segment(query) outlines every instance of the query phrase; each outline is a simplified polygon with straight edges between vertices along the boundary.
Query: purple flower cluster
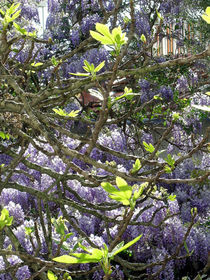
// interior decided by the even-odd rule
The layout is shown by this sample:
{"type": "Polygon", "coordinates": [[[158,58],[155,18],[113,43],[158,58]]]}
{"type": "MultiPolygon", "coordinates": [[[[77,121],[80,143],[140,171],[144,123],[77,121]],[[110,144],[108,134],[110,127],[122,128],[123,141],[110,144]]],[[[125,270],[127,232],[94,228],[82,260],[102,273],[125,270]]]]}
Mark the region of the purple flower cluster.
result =
{"type": "Polygon", "coordinates": [[[163,99],[167,101],[173,100],[173,92],[170,86],[162,86],[160,89],[160,93],[163,99]]]}
{"type": "Polygon", "coordinates": [[[141,102],[143,103],[148,101],[153,98],[153,97],[156,93],[153,89],[153,87],[151,83],[149,83],[151,82],[145,79],[143,79],[139,81],[139,83],[141,90],[143,94],[141,96],[141,102]]]}
{"type": "Polygon", "coordinates": [[[25,265],[19,268],[18,269],[16,273],[16,276],[18,280],[26,280],[30,278],[31,274],[29,270],[28,266],[25,265]]]}
{"type": "Polygon", "coordinates": [[[89,15],[82,19],[81,26],[81,30],[84,36],[89,35],[89,31],[94,29],[95,25],[95,23],[100,22],[101,20],[98,14],[94,14],[96,15],[89,15]]]}
{"type": "Polygon", "coordinates": [[[14,222],[17,224],[19,224],[23,222],[24,220],[24,212],[21,206],[19,205],[21,204],[16,204],[12,201],[10,201],[8,205],[5,205],[5,207],[9,212],[10,216],[13,216],[14,218],[14,222]]]}
{"type": "Polygon", "coordinates": [[[148,40],[151,33],[151,30],[149,22],[149,18],[148,17],[144,12],[143,10],[139,11],[138,11],[135,16],[136,32],[139,35],[137,36],[141,36],[143,33],[148,40]]]}

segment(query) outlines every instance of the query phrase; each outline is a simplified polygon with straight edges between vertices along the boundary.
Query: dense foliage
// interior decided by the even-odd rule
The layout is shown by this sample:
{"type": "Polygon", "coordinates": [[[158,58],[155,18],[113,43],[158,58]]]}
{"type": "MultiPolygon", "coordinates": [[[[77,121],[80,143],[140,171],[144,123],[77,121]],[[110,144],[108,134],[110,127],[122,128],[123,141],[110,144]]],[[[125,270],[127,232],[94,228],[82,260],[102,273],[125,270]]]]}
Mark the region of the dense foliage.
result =
{"type": "Polygon", "coordinates": [[[135,0],[74,0],[70,1],[48,0],[47,27],[41,39],[36,35],[36,25],[39,21],[37,6],[42,1],[22,0],[3,0],[0,5],[0,201],[0,280],[54,279],[171,279],[206,279],[209,269],[208,255],[209,251],[209,222],[208,218],[210,201],[209,180],[209,108],[208,73],[210,49],[207,43],[209,32],[207,24],[210,15],[201,16],[208,5],[207,1],[169,0],[165,1],[135,0]],[[162,56],[159,42],[165,38],[177,50],[162,56]]]}

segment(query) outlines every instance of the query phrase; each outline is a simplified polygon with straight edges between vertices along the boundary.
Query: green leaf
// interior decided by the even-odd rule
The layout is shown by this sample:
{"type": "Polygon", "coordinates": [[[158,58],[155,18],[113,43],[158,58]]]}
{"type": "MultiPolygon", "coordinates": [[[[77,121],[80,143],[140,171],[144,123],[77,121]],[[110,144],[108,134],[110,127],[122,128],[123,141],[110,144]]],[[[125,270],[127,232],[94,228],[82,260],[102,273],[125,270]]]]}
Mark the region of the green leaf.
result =
{"type": "Polygon", "coordinates": [[[172,171],[171,167],[169,165],[165,165],[164,168],[165,172],[167,173],[171,173],[172,171]]]}
{"type": "Polygon", "coordinates": [[[135,174],[136,173],[140,170],[142,166],[141,163],[139,159],[136,159],[135,163],[133,164],[133,168],[131,170],[131,174],[135,174]]]}
{"type": "Polygon", "coordinates": [[[160,20],[163,20],[163,18],[161,14],[156,10],[158,18],[160,18],[160,20]]]}
{"type": "Polygon", "coordinates": [[[11,15],[19,8],[20,4],[21,3],[14,4],[16,3],[13,3],[6,12],[10,15],[11,15]]]}
{"type": "Polygon", "coordinates": [[[4,132],[0,131],[0,138],[5,139],[6,138],[6,134],[4,132]]]}
{"type": "Polygon", "coordinates": [[[36,30],[32,32],[30,32],[29,31],[28,36],[35,38],[36,36],[36,30]]]}
{"type": "Polygon", "coordinates": [[[108,248],[105,242],[103,245],[105,254],[108,255],[108,248]]]}
{"type": "Polygon", "coordinates": [[[150,143],[151,144],[147,144],[144,140],[143,143],[145,150],[151,153],[155,150],[154,146],[150,143]]]}
{"type": "Polygon", "coordinates": [[[179,119],[180,118],[180,114],[176,112],[174,112],[172,116],[172,119],[175,121],[179,119]]]}
{"type": "Polygon", "coordinates": [[[31,63],[31,66],[37,67],[43,65],[43,63],[39,62],[37,63],[33,62],[35,63],[31,63]]]}
{"type": "Polygon", "coordinates": [[[81,242],[78,242],[79,247],[90,254],[91,254],[92,249],[90,246],[89,248],[84,246],[81,242]]]}
{"type": "Polygon", "coordinates": [[[105,191],[111,194],[114,192],[118,191],[117,190],[113,185],[107,182],[102,182],[101,185],[105,191]]]}
{"type": "Polygon", "coordinates": [[[96,30],[100,33],[104,35],[104,36],[109,38],[112,39],[112,36],[110,32],[108,27],[105,25],[100,23],[96,23],[96,30]]]}
{"type": "Polygon", "coordinates": [[[54,109],[52,109],[55,113],[61,116],[67,116],[68,115],[65,111],[60,108],[56,109],[55,107],[54,109]]]}
{"type": "Polygon", "coordinates": [[[125,198],[124,196],[116,195],[109,195],[110,198],[117,201],[121,202],[122,204],[126,206],[130,205],[130,203],[129,199],[125,198]]]}
{"type": "Polygon", "coordinates": [[[158,100],[163,100],[163,98],[157,95],[154,95],[153,99],[158,100]]]}
{"type": "Polygon", "coordinates": [[[64,256],[60,256],[53,259],[53,261],[55,261],[61,263],[74,264],[78,263],[78,259],[68,255],[62,255],[64,256]]]}
{"type": "Polygon", "coordinates": [[[9,212],[5,207],[3,210],[2,208],[0,219],[0,230],[1,230],[6,226],[11,226],[13,221],[13,217],[11,216],[9,216],[9,212]]]}
{"type": "Polygon", "coordinates": [[[54,66],[56,66],[63,61],[60,60],[59,62],[55,57],[56,56],[52,56],[51,61],[54,66]]]}
{"type": "Polygon", "coordinates": [[[81,110],[73,110],[67,115],[70,117],[74,117],[78,116],[78,115],[80,111],[81,110]]]}
{"type": "MultiPolygon", "coordinates": [[[[122,201],[121,202],[125,200],[128,201],[129,201],[129,198],[130,200],[132,194],[132,190],[128,189],[127,190],[119,191],[115,191],[117,192],[113,193],[110,195],[109,196],[114,199],[118,201],[122,201]]],[[[127,203],[126,204],[127,206],[127,203]]]]}
{"type": "Polygon", "coordinates": [[[130,19],[129,19],[126,15],[123,19],[124,23],[127,24],[132,20],[130,19]]]}
{"type": "Polygon", "coordinates": [[[164,159],[168,164],[169,165],[172,167],[174,167],[175,160],[172,158],[171,154],[169,154],[168,153],[167,158],[164,159]]]}
{"type": "Polygon", "coordinates": [[[141,196],[143,192],[145,187],[145,183],[141,184],[141,185],[138,191],[135,191],[133,196],[133,200],[135,201],[141,196]]]}
{"type": "Polygon", "coordinates": [[[61,216],[57,218],[58,219],[52,218],[51,221],[55,228],[57,233],[61,235],[63,237],[65,237],[66,236],[65,231],[69,230],[68,229],[66,225],[66,219],[65,219],[61,216]]]}
{"type": "Polygon", "coordinates": [[[144,34],[142,34],[140,38],[140,40],[144,43],[146,43],[146,38],[144,34]]]}
{"type": "Polygon", "coordinates": [[[107,255],[111,258],[114,256],[115,252],[119,251],[124,245],[124,241],[121,242],[117,245],[115,246],[111,253],[110,253],[107,255]]]}
{"type": "Polygon", "coordinates": [[[107,182],[105,182],[101,183],[101,186],[109,193],[109,197],[124,204],[124,205],[128,205],[130,204],[129,199],[131,198],[132,194],[132,187],[130,186],[128,186],[127,182],[123,179],[119,177],[116,178],[116,183],[119,189],[118,191],[114,186],[107,182]]]}
{"type": "Polygon", "coordinates": [[[5,14],[5,12],[1,9],[0,8],[0,12],[2,15],[3,17],[5,14]]]}
{"type": "Polygon", "coordinates": [[[17,11],[11,18],[11,21],[13,21],[17,18],[19,17],[21,10],[17,11]]]}
{"type": "Polygon", "coordinates": [[[210,23],[210,7],[207,7],[205,12],[202,16],[203,20],[205,20],[209,25],[210,23]]]}
{"type": "Polygon", "coordinates": [[[116,191],[115,195],[119,196],[125,199],[130,199],[132,194],[132,188],[130,185],[129,187],[127,183],[124,179],[120,177],[116,177],[116,182],[117,186],[120,190],[121,191],[116,191]]]}
{"type": "Polygon", "coordinates": [[[129,186],[128,185],[126,181],[122,178],[117,176],[116,179],[116,184],[119,189],[122,190],[122,188],[129,186]]]}
{"type": "Polygon", "coordinates": [[[114,252],[113,255],[114,256],[125,250],[137,242],[142,236],[142,234],[140,235],[131,241],[126,244],[122,247],[114,252]]]}
{"type": "Polygon", "coordinates": [[[57,280],[57,278],[52,271],[48,270],[48,271],[47,275],[49,280],[57,280]]]}
{"type": "Polygon", "coordinates": [[[53,260],[57,262],[73,264],[86,263],[94,263],[98,262],[102,259],[103,255],[103,254],[102,250],[97,249],[93,248],[89,248],[91,249],[91,253],[90,254],[84,253],[71,253],[71,256],[67,255],[65,255],[58,257],[54,258],[53,260]]]}
{"type": "Polygon", "coordinates": [[[25,227],[25,234],[29,236],[30,235],[34,232],[34,227],[25,227]]]}
{"type": "Polygon", "coordinates": [[[69,73],[69,74],[77,76],[83,76],[87,77],[91,74],[81,73],[69,73]]]}
{"type": "Polygon", "coordinates": [[[184,241],[184,247],[187,253],[189,254],[189,251],[186,241],[184,241]]]}
{"type": "Polygon", "coordinates": [[[98,72],[104,67],[105,63],[105,61],[102,62],[96,67],[94,71],[97,73],[98,72]]]}
{"type": "Polygon", "coordinates": [[[91,72],[91,66],[87,60],[84,60],[84,63],[86,67],[87,70],[88,68],[87,72],[91,72]]]}
{"type": "Polygon", "coordinates": [[[54,109],[52,109],[55,113],[61,116],[67,116],[73,118],[77,116],[78,116],[78,115],[80,111],[81,110],[73,110],[69,113],[68,113],[64,110],[60,108],[56,109],[55,107],[54,109]]]}
{"type": "Polygon", "coordinates": [[[113,37],[116,44],[117,42],[117,45],[122,45],[126,43],[127,38],[125,37],[126,35],[126,33],[122,33],[121,27],[120,26],[115,28],[112,31],[112,39],[113,37]]]}
{"type": "Polygon", "coordinates": [[[26,35],[27,35],[27,31],[23,28],[20,27],[17,23],[13,22],[13,25],[17,31],[19,31],[21,34],[26,35]]]}
{"type": "Polygon", "coordinates": [[[114,44],[113,40],[107,37],[101,35],[97,32],[93,31],[90,31],[90,35],[95,39],[105,45],[112,45],[114,44]]]}
{"type": "Polygon", "coordinates": [[[173,201],[177,200],[176,199],[176,195],[172,195],[172,194],[168,196],[168,200],[173,201]]]}
{"type": "Polygon", "coordinates": [[[93,73],[94,73],[94,70],[95,68],[93,63],[91,63],[90,68],[90,72],[93,73]]]}
{"type": "Polygon", "coordinates": [[[87,72],[91,72],[88,70],[90,69],[85,66],[83,66],[83,69],[87,72]]]}

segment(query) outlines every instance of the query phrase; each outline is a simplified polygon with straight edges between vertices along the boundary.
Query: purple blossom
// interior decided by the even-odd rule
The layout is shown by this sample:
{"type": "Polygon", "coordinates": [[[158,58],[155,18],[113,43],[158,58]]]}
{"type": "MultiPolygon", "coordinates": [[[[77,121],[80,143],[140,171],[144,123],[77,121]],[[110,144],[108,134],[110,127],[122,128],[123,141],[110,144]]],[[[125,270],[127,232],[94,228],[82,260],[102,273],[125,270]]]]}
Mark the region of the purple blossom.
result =
{"type": "Polygon", "coordinates": [[[173,92],[171,88],[169,87],[171,86],[163,86],[160,88],[160,92],[163,98],[168,101],[173,100],[173,92]]]}
{"type": "Polygon", "coordinates": [[[18,280],[25,280],[30,278],[31,274],[27,265],[25,265],[19,268],[18,269],[16,273],[16,276],[18,280]]]}
{"type": "Polygon", "coordinates": [[[186,77],[182,76],[183,77],[180,77],[177,81],[176,89],[181,93],[186,93],[184,92],[188,91],[189,87],[189,85],[186,77]]]}
{"type": "Polygon", "coordinates": [[[139,86],[140,84],[141,90],[145,93],[146,93],[150,90],[151,84],[148,80],[144,79],[143,79],[139,81],[139,86]]]}
{"type": "Polygon", "coordinates": [[[80,42],[80,32],[77,30],[73,30],[70,36],[70,39],[74,47],[78,46],[80,42]]]}
{"type": "Polygon", "coordinates": [[[150,28],[149,19],[145,13],[141,10],[142,11],[138,11],[135,16],[136,32],[139,35],[137,36],[141,36],[143,33],[148,40],[151,32],[150,28]]]}
{"type": "Polygon", "coordinates": [[[142,132],[141,142],[143,142],[143,141],[147,143],[147,144],[151,143],[152,145],[154,142],[153,137],[150,133],[142,132]]]}
{"type": "Polygon", "coordinates": [[[29,205],[29,200],[28,202],[29,195],[27,193],[21,192],[17,190],[13,189],[3,189],[1,193],[0,200],[1,204],[5,205],[9,205],[10,202],[12,202],[16,204],[16,205],[20,205],[22,208],[23,209],[27,209],[29,205]]]}
{"type": "Polygon", "coordinates": [[[49,13],[55,13],[59,11],[60,9],[59,2],[56,0],[48,0],[48,9],[49,13]]]}
{"type": "Polygon", "coordinates": [[[14,220],[13,220],[15,224],[19,224],[23,222],[24,220],[24,213],[22,207],[21,208],[20,204],[15,204],[14,202],[10,201],[8,205],[5,206],[5,207],[9,212],[10,216],[13,216],[14,218],[14,220]]]}
{"type": "Polygon", "coordinates": [[[93,29],[94,29],[95,23],[100,22],[101,20],[98,14],[94,14],[96,15],[89,15],[82,19],[81,26],[81,30],[84,35],[89,35],[89,31],[93,29]]]}
{"type": "MultiPolygon", "coordinates": [[[[167,263],[165,268],[162,270],[158,276],[159,277],[157,277],[153,279],[166,280],[173,280],[175,279],[174,270],[174,261],[172,260],[167,263]]],[[[165,257],[171,255],[163,248],[162,248],[153,252],[153,256],[149,263],[152,262],[156,262],[164,260],[165,257]]],[[[151,269],[148,269],[149,276],[152,273],[157,273],[161,268],[161,266],[156,266],[151,269]]]]}

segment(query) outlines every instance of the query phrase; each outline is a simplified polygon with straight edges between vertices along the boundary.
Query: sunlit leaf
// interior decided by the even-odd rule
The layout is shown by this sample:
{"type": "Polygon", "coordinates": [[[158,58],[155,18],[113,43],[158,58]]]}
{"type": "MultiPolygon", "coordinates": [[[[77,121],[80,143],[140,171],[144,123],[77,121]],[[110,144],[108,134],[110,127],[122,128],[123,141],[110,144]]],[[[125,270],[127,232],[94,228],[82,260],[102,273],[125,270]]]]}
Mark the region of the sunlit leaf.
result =
{"type": "Polygon", "coordinates": [[[111,34],[109,30],[108,26],[105,25],[100,23],[96,23],[96,30],[100,33],[107,37],[112,38],[111,34]]]}
{"type": "Polygon", "coordinates": [[[73,110],[67,115],[70,117],[74,117],[78,116],[78,115],[80,111],[81,110],[73,110]]]}
{"type": "Polygon", "coordinates": [[[166,173],[171,173],[172,171],[171,167],[167,165],[166,166],[165,164],[164,169],[166,173]]]}
{"type": "Polygon", "coordinates": [[[207,7],[205,12],[202,16],[203,19],[209,24],[210,24],[210,7],[207,7]]]}
{"type": "Polygon", "coordinates": [[[125,250],[137,242],[142,236],[142,234],[140,235],[131,241],[126,244],[118,250],[115,251],[113,255],[114,256],[125,250]]]}
{"type": "Polygon", "coordinates": [[[109,253],[109,257],[113,257],[115,254],[115,252],[119,251],[124,245],[124,241],[121,242],[117,245],[115,246],[111,253],[109,253]]]}
{"type": "Polygon", "coordinates": [[[53,259],[53,261],[55,261],[61,263],[74,264],[78,263],[78,259],[74,257],[67,255],[62,255],[64,256],[60,256],[53,259]]]}
{"type": "Polygon", "coordinates": [[[77,76],[83,76],[87,77],[91,75],[89,73],[85,74],[87,73],[69,73],[69,74],[77,76]]]}
{"type": "Polygon", "coordinates": [[[155,150],[154,146],[150,143],[151,144],[147,144],[144,140],[143,143],[145,150],[151,153],[155,150]]]}
{"type": "Polygon", "coordinates": [[[107,182],[102,182],[101,185],[105,191],[106,191],[111,194],[114,192],[118,191],[117,190],[113,185],[107,182]]]}
{"type": "Polygon", "coordinates": [[[128,185],[126,181],[122,178],[117,176],[116,179],[116,183],[117,187],[121,190],[121,188],[126,186],[127,188],[128,185]]]}
{"type": "Polygon", "coordinates": [[[133,197],[134,201],[136,201],[142,194],[144,190],[145,186],[145,184],[141,184],[140,188],[138,189],[140,190],[135,191],[133,197]]]}
{"type": "Polygon", "coordinates": [[[122,203],[122,204],[126,206],[130,205],[130,201],[127,199],[126,199],[122,196],[113,195],[109,195],[110,198],[117,201],[122,203]]]}
{"type": "Polygon", "coordinates": [[[172,167],[174,167],[175,160],[172,158],[171,154],[169,154],[166,156],[168,157],[163,159],[172,167]]]}
{"type": "Polygon", "coordinates": [[[0,131],[0,138],[5,139],[6,138],[6,134],[4,132],[0,131]]]}
{"type": "Polygon", "coordinates": [[[131,170],[131,174],[134,174],[139,171],[142,165],[141,164],[141,163],[139,159],[136,159],[135,163],[133,164],[133,168],[131,170]]]}
{"type": "Polygon", "coordinates": [[[13,22],[13,24],[17,31],[19,31],[21,34],[26,35],[27,35],[27,31],[23,28],[20,27],[17,23],[13,22]]]}
{"type": "Polygon", "coordinates": [[[101,62],[95,69],[95,72],[99,72],[104,66],[105,65],[105,61],[101,62]]]}
{"type": "Polygon", "coordinates": [[[48,270],[48,271],[47,275],[49,280],[57,280],[57,278],[52,271],[48,270]]]}
{"type": "Polygon", "coordinates": [[[177,200],[176,199],[176,195],[171,194],[171,195],[168,196],[168,200],[173,201],[177,200]]]}
{"type": "Polygon", "coordinates": [[[59,108],[58,109],[54,108],[55,109],[52,109],[55,113],[61,116],[67,116],[68,115],[63,109],[59,108]]]}
{"type": "Polygon", "coordinates": [[[39,62],[37,63],[33,62],[35,63],[31,63],[31,66],[37,67],[43,65],[43,63],[39,62]]]}
{"type": "Polygon", "coordinates": [[[144,43],[146,43],[146,38],[144,34],[142,34],[140,38],[140,40],[144,43]]]}
{"type": "Polygon", "coordinates": [[[99,41],[103,44],[106,45],[110,45],[114,44],[113,40],[109,38],[99,34],[99,33],[94,31],[90,31],[91,36],[98,41],[99,41]]]}

